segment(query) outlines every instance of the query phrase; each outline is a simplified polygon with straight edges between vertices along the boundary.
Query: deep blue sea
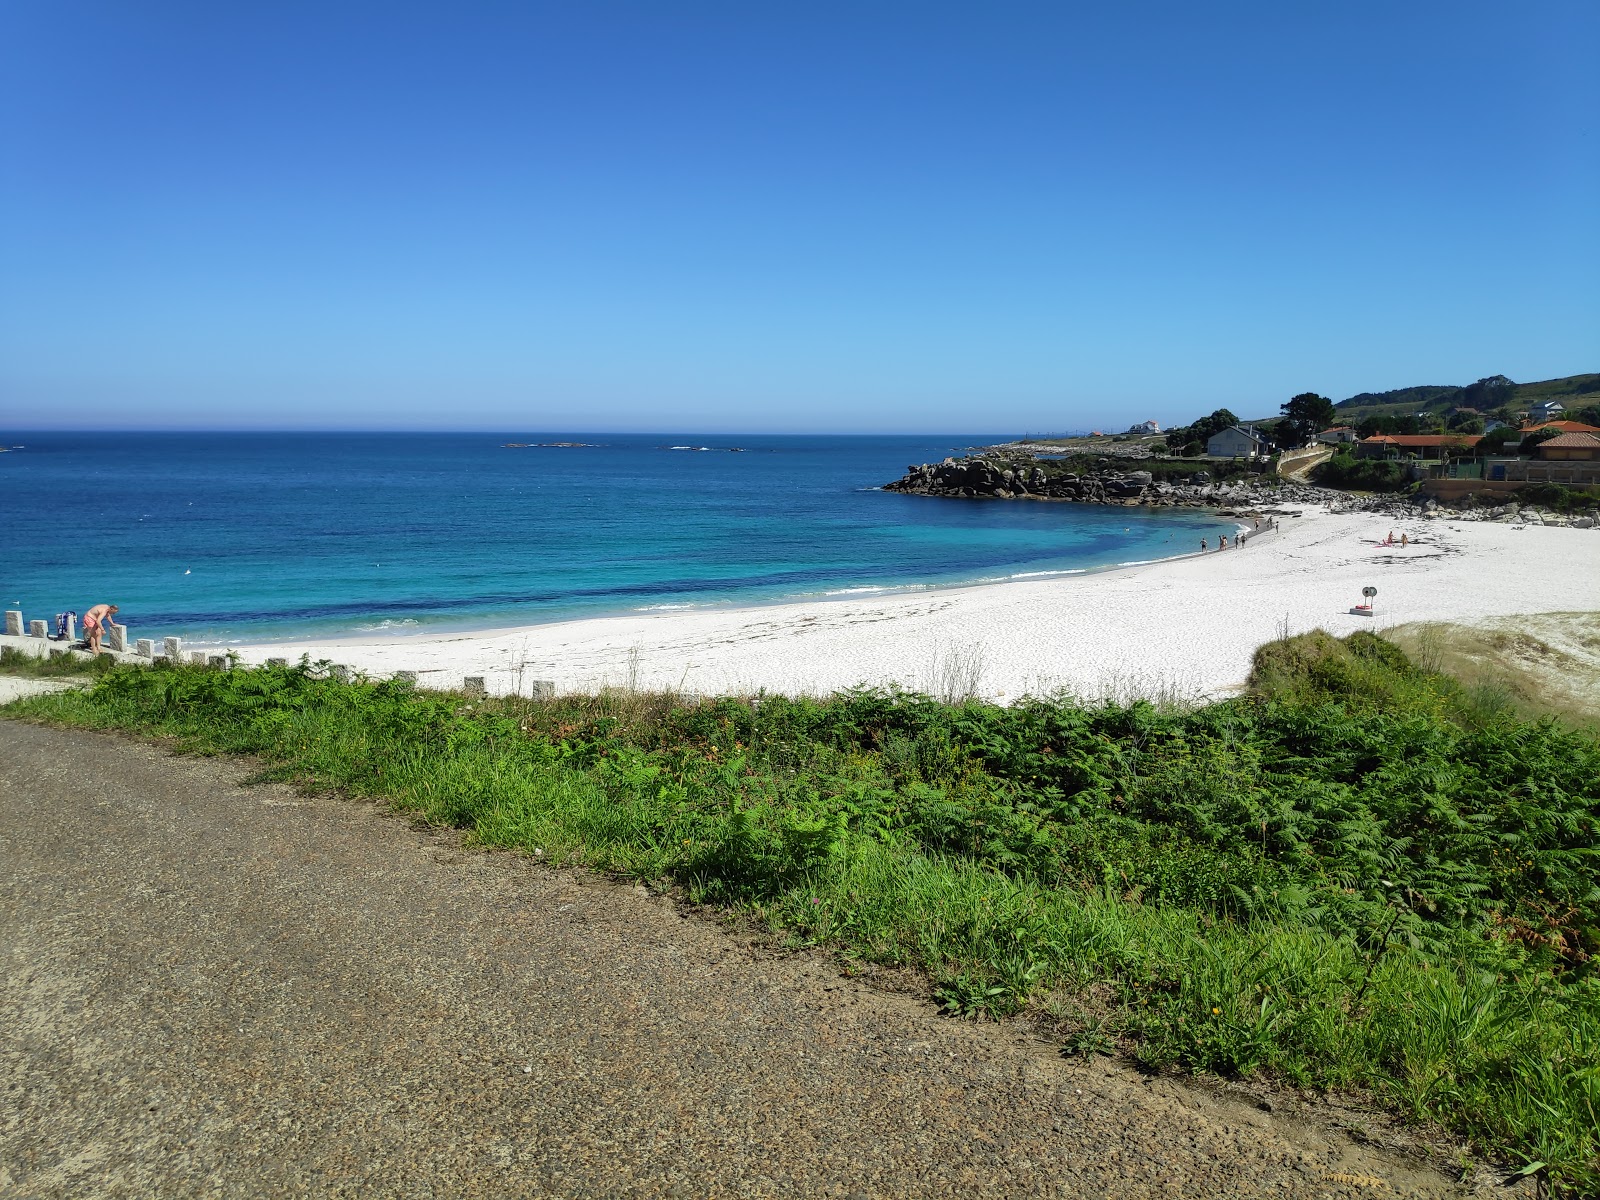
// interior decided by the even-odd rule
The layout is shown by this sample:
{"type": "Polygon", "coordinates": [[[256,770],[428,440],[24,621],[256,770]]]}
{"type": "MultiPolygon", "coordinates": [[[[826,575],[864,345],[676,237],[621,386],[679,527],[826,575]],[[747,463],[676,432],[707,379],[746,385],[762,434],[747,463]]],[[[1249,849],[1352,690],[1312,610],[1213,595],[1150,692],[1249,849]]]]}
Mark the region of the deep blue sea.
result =
{"type": "Polygon", "coordinates": [[[896,437],[513,434],[27,434],[3,439],[21,448],[0,455],[0,601],[31,619],[113,602],[136,636],[176,634],[203,641],[492,627],[700,605],[742,605],[1075,572],[1188,552],[1233,524],[1204,514],[1054,503],[942,500],[876,491],[914,464],[1004,439],[977,435],[896,437]],[[506,449],[505,442],[589,441],[593,447],[506,449]]]}

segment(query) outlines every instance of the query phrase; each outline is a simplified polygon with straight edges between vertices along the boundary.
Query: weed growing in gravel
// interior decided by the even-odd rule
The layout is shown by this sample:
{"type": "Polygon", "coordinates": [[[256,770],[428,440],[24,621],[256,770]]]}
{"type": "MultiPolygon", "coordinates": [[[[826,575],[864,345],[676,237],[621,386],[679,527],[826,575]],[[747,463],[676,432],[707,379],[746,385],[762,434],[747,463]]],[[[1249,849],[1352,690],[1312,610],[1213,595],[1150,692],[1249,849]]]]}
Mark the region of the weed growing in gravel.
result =
{"type": "Polygon", "coordinates": [[[258,754],[271,778],[377,796],[492,845],[542,850],[545,857],[681,887],[691,899],[748,911],[797,943],[828,946],[850,958],[919,968],[945,1010],[966,1017],[1011,1013],[1041,997],[1095,993],[1097,1016],[1068,1043],[1080,1055],[1120,1048],[1151,1066],[1370,1089],[1407,1117],[1443,1122],[1490,1151],[1547,1163],[1554,1184],[1577,1193],[1600,1185],[1600,861],[1593,850],[1600,807],[1600,745],[1591,734],[1528,721],[1413,663],[1381,638],[1308,633],[1262,648],[1251,696],[1195,709],[1033,698],[1008,708],[867,688],[819,700],[767,696],[699,701],[629,690],[542,700],[477,700],[386,683],[337,683],[313,665],[249,671],[116,668],[87,693],[34,698],[12,709],[55,721],[172,736],[187,751],[258,754]]]}

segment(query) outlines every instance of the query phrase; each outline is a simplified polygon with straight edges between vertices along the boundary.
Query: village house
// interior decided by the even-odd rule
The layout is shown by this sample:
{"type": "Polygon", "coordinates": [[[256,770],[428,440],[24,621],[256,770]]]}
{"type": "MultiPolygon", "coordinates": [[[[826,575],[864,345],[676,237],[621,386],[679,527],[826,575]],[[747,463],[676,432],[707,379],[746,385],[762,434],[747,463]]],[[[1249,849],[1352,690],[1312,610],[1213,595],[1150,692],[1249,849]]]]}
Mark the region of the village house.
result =
{"type": "Polygon", "coordinates": [[[1154,420],[1146,420],[1130,427],[1128,434],[1136,435],[1160,434],[1161,430],[1159,424],[1154,420]]]}
{"type": "Polygon", "coordinates": [[[1405,435],[1379,434],[1357,441],[1355,452],[1357,458],[1377,458],[1414,457],[1421,459],[1441,459],[1447,449],[1453,451],[1470,450],[1482,440],[1481,435],[1439,434],[1405,435]]]}
{"type": "Polygon", "coordinates": [[[1545,421],[1539,424],[1526,426],[1518,430],[1524,435],[1545,430],[1553,429],[1563,433],[1600,433],[1600,428],[1576,421],[1562,419],[1545,421]]]}
{"type": "Polygon", "coordinates": [[[1555,460],[1593,462],[1600,461],[1600,438],[1595,431],[1565,432],[1536,446],[1536,453],[1541,460],[1555,460]]]}
{"type": "Polygon", "coordinates": [[[1267,440],[1253,430],[1238,426],[1233,426],[1214,435],[1207,441],[1206,452],[1209,457],[1230,458],[1254,458],[1268,456],[1270,451],[1267,440]]]}
{"type": "Polygon", "coordinates": [[[1530,483],[1553,483],[1569,486],[1600,486],[1600,432],[1570,432],[1561,434],[1537,445],[1535,459],[1514,458],[1486,459],[1484,465],[1484,479],[1497,482],[1530,483]]]}
{"type": "Polygon", "coordinates": [[[1348,426],[1336,426],[1318,433],[1316,439],[1320,444],[1333,445],[1351,443],[1357,440],[1356,430],[1348,426]]]}
{"type": "Polygon", "coordinates": [[[1528,418],[1529,424],[1537,424],[1542,422],[1561,418],[1565,411],[1564,405],[1558,400],[1549,400],[1532,405],[1529,410],[1528,418]]]}

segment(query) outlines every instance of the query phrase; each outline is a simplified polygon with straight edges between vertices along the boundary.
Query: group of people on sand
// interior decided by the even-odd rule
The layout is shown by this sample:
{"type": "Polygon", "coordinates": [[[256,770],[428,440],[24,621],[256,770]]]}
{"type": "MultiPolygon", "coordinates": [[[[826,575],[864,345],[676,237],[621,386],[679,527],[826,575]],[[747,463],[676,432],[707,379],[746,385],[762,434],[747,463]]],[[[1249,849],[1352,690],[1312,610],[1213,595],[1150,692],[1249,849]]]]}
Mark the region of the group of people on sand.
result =
{"type": "MultiPolygon", "coordinates": [[[[1260,519],[1256,517],[1252,530],[1237,534],[1234,545],[1239,548],[1244,545],[1252,534],[1260,531],[1262,527],[1260,519]]],[[[1229,540],[1227,535],[1220,535],[1218,539],[1218,550],[1226,550],[1229,546],[1229,540]]],[[[1209,549],[1209,539],[1202,538],[1200,545],[1200,553],[1206,553],[1209,549]]],[[[1268,525],[1269,530],[1275,528],[1275,518],[1269,518],[1268,525]]]]}
{"type": "MultiPolygon", "coordinates": [[[[1396,544],[1394,532],[1390,530],[1383,544],[1392,546],[1396,544]]],[[[1398,544],[1404,547],[1408,545],[1408,534],[1402,531],[1398,544]]]]}

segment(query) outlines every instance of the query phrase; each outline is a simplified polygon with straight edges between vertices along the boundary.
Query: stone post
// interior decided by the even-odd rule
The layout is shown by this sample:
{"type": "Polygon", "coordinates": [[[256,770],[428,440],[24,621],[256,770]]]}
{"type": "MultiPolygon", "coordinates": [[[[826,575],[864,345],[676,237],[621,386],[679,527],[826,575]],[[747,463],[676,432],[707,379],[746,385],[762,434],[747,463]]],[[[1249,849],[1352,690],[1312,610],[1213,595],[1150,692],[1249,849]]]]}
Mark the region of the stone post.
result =
{"type": "Polygon", "coordinates": [[[18,610],[5,610],[5,635],[10,636],[23,636],[23,613],[18,610]]]}
{"type": "Polygon", "coordinates": [[[163,648],[165,656],[170,664],[177,665],[182,662],[182,639],[178,637],[165,637],[163,641],[163,648]]]}
{"type": "Polygon", "coordinates": [[[351,670],[347,665],[339,664],[334,664],[331,668],[331,677],[336,681],[340,683],[347,683],[351,682],[352,675],[351,670]]]}
{"type": "Polygon", "coordinates": [[[220,655],[210,655],[207,659],[207,665],[212,668],[218,670],[225,670],[228,666],[228,659],[226,654],[220,655]]]}
{"type": "Polygon", "coordinates": [[[193,664],[199,666],[203,666],[207,665],[208,657],[206,651],[197,650],[189,652],[189,661],[193,664]]]}
{"type": "Polygon", "coordinates": [[[287,658],[281,657],[269,657],[266,661],[266,666],[270,668],[285,668],[289,665],[287,658]]]}
{"type": "Polygon", "coordinates": [[[532,680],[531,685],[531,698],[538,700],[548,700],[554,698],[556,690],[555,682],[548,680],[532,680]]]}
{"type": "Polygon", "coordinates": [[[418,681],[418,673],[415,671],[406,671],[402,670],[393,672],[393,678],[396,682],[409,684],[414,686],[418,681]]]}
{"type": "Polygon", "coordinates": [[[47,637],[48,626],[46,621],[40,620],[33,620],[28,622],[28,636],[42,639],[47,637]]]}
{"type": "Polygon", "coordinates": [[[65,635],[67,643],[77,640],[77,619],[75,614],[68,613],[66,621],[65,635]]]}
{"type": "Polygon", "coordinates": [[[469,696],[480,698],[486,696],[486,680],[484,676],[465,676],[463,683],[463,691],[469,696]]]}
{"type": "Polygon", "coordinates": [[[135,653],[146,658],[154,658],[154,644],[152,639],[138,639],[135,648],[135,653]]]}
{"type": "Polygon", "coordinates": [[[113,651],[120,652],[126,652],[128,648],[127,626],[113,622],[106,622],[109,636],[108,648],[113,651]]]}

